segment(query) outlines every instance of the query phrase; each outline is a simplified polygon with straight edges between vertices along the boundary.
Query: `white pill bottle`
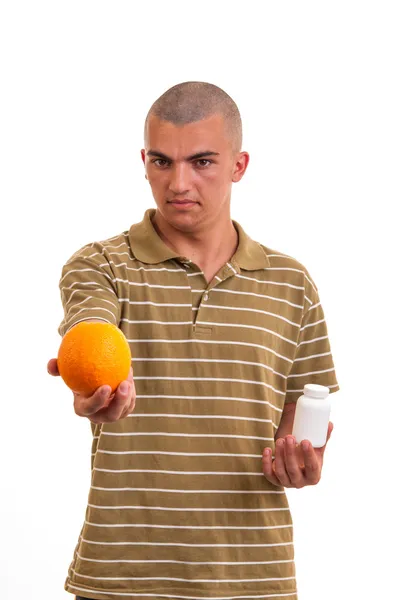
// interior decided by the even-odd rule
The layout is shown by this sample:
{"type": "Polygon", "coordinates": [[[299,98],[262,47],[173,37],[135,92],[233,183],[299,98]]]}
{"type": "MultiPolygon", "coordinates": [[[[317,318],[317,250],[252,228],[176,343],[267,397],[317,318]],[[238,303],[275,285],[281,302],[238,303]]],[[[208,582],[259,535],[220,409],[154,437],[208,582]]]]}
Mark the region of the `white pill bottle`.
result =
{"type": "Polygon", "coordinates": [[[326,442],[329,421],[331,409],[331,403],[328,387],[316,384],[306,384],[304,387],[304,393],[298,398],[296,406],[292,435],[295,437],[298,444],[305,439],[309,440],[314,448],[318,448],[324,446],[326,442]]]}

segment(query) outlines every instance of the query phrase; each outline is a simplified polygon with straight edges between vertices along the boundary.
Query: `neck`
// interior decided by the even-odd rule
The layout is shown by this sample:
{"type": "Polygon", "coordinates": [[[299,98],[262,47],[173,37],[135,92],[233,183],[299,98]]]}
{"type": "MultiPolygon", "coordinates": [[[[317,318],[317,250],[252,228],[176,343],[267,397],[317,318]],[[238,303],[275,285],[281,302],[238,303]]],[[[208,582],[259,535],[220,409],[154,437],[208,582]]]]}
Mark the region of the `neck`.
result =
{"type": "Polygon", "coordinates": [[[162,216],[157,209],[152,219],[152,223],[159,236],[165,244],[182,256],[187,257],[203,269],[216,262],[225,262],[229,260],[235,252],[238,245],[238,234],[234,226],[230,217],[223,219],[219,215],[217,221],[195,232],[186,232],[178,230],[169,224],[162,216]]]}

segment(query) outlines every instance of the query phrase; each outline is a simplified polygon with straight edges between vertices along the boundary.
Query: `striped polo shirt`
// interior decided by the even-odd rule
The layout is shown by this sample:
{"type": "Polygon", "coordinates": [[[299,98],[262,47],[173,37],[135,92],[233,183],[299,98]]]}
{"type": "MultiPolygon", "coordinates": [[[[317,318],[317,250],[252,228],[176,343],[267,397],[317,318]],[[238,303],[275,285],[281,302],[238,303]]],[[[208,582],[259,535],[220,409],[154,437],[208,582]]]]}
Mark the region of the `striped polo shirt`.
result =
{"type": "Polygon", "coordinates": [[[83,597],[108,600],[127,598],[139,600],[267,598],[276,600],[297,598],[295,572],[292,519],[284,487],[272,485],[262,473],[262,456],[265,446],[274,449],[276,433],[285,403],[296,402],[307,382],[325,385],[333,392],[339,390],[330,348],[326,323],[317,288],[307,269],[295,259],[252,240],[236,221],[232,221],[240,239],[235,253],[208,284],[198,265],[168,247],[159,237],[151,221],[156,209],[146,210],[143,220],[115,237],[85,245],[64,264],[59,285],[65,314],[58,330],[61,336],[81,320],[98,319],[118,325],[130,344],[137,397],[134,413],[116,422],[97,425],[90,423],[93,435],[90,485],[86,514],[65,582],[65,590],[83,597]]]}

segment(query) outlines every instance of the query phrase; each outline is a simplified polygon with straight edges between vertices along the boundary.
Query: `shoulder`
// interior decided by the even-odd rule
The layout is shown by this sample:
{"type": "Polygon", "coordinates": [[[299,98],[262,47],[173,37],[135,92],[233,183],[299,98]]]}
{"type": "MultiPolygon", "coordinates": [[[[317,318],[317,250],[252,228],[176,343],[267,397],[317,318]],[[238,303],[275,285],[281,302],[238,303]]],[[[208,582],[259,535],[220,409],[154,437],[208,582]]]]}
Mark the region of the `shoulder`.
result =
{"type": "Polygon", "coordinates": [[[270,266],[269,270],[286,270],[287,279],[294,281],[300,281],[305,290],[306,294],[311,298],[317,296],[318,292],[317,286],[306,265],[305,265],[295,257],[260,243],[259,244],[269,259],[270,266]]]}
{"type": "Polygon", "coordinates": [[[68,259],[65,264],[68,264],[77,260],[85,260],[89,262],[107,261],[112,263],[112,257],[123,255],[124,253],[131,254],[129,242],[128,230],[106,239],[89,242],[74,252],[68,259]]]}

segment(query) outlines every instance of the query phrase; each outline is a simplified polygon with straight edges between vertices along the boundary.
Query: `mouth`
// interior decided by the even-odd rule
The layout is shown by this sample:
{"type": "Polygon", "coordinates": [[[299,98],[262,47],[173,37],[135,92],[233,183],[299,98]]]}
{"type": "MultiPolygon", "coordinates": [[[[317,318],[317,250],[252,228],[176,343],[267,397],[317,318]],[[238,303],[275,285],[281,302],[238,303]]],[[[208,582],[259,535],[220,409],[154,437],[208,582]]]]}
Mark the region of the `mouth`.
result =
{"type": "Polygon", "coordinates": [[[180,200],[176,201],[170,201],[168,202],[177,208],[181,208],[188,207],[192,206],[196,204],[196,202],[189,200],[180,200]]]}

